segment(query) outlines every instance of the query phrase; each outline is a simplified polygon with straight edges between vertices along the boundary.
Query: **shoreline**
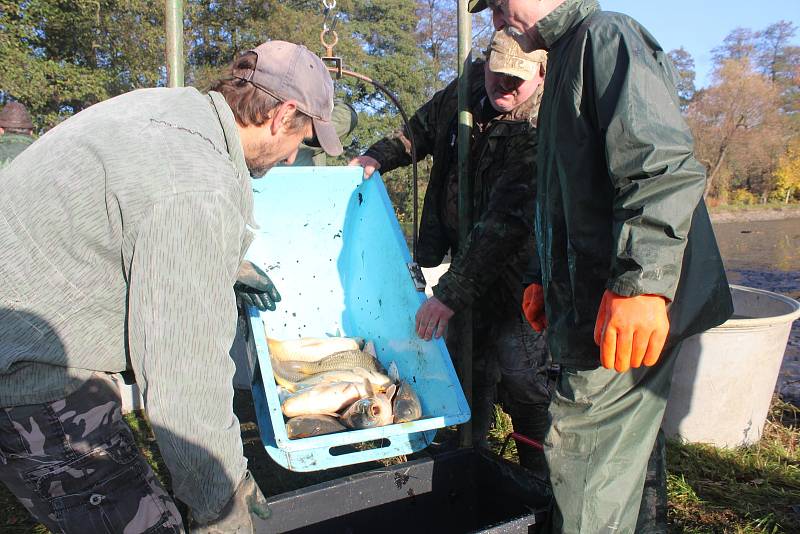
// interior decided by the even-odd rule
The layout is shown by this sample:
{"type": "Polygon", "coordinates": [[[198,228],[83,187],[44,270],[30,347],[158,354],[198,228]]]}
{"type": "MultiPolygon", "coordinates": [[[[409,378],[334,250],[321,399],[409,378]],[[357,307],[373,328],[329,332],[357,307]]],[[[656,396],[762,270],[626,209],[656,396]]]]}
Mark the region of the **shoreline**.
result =
{"type": "Polygon", "coordinates": [[[800,206],[794,205],[790,205],[786,207],[761,207],[749,208],[743,207],[730,210],[724,209],[709,209],[711,219],[712,223],[748,222],[761,221],[767,221],[800,218],[800,206]]]}

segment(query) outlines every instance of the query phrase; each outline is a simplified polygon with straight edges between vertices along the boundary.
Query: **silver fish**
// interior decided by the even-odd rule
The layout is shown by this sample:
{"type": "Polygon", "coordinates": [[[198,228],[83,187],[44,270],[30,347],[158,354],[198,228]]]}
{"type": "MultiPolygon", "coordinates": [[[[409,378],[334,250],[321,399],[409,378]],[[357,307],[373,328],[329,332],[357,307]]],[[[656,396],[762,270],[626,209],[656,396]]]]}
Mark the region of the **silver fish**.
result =
{"type": "Polygon", "coordinates": [[[401,380],[396,394],[394,397],[392,405],[393,411],[393,423],[400,423],[408,422],[420,419],[422,416],[422,410],[419,398],[409,383],[405,380],[401,380]]]}
{"type": "Polygon", "coordinates": [[[359,350],[349,350],[335,353],[325,357],[318,361],[314,362],[285,360],[280,362],[281,366],[289,373],[299,373],[305,375],[311,375],[327,371],[340,370],[347,370],[359,367],[371,371],[382,372],[383,368],[375,357],[365,351],[359,350]]]}
{"type": "MultiPolygon", "coordinates": [[[[389,377],[378,371],[361,367],[349,367],[337,370],[327,370],[312,374],[304,374],[301,369],[288,365],[290,362],[281,361],[271,358],[271,362],[276,383],[290,392],[295,392],[320,383],[331,382],[353,382],[362,383],[364,379],[368,379],[376,389],[385,390],[392,382],[389,377]]],[[[302,361],[297,363],[305,365],[302,361]]]]}
{"type": "Polygon", "coordinates": [[[363,384],[366,379],[374,389],[381,391],[385,391],[392,383],[389,377],[380,373],[363,369],[358,367],[350,370],[329,371],[305,377],[305,379],[285,387],[291,391],[298,391],[318,384],[332,382],[351,382],[359,384],[363,384]]]}
{"type": "Polygon", "coordinates": [[[270,359],[276,383],[291,392],[295,392],[297,388],[296,383],[303,380],[308,377],[296,370],[292,370],[281,361],[271,356],[270,359]]]}
{"type": "MultiPolygon", "coordinates": [[[[358,429],[372,428],[392,424],[393,420],[392,411],[392,398],[395,393],[397,386],[393,384],[388,387],[385,393],[371,391],[371,396],[358,400],[345,410],[341,417],[341,422],[349,428],[358,429]]],[[[370,389],[368,382],[365,385],[370,389]]]]}
{"type": "Polygon", "coordinates": [[[301,391],[287,398],[282,404],[282,410],[285,416],[292,417],[303,415],[326,414],[334,414],[362,397],[363,389],[352,383],[346,382],[336,382],[319,384],[301,391]]]}
{"type": "Polygon", "coordinates": [[[286,424],[287,434],[290,439],[296,439],[316,436],[338,432],[346,429],[337,418],[327,415],[320,415],[304,415],[291,418],[286,424]]]}
{"type": "Polygon", "coordinates": [[[353,350],[360,350],[363,345],[363,340],[359,338],[329,337],[331,338],[305,338],[282,340],[267,338],[269,352],[272,357],[280,361],[298,361],[315,362],[337,352],[353,350]]]}

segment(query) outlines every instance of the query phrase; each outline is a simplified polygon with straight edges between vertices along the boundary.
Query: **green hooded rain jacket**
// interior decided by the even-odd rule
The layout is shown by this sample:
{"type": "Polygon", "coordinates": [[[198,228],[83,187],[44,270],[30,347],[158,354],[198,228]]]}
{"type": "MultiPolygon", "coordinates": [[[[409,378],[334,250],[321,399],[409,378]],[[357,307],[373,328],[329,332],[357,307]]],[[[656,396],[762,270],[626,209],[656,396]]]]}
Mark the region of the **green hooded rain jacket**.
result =
{"type": "Polygon", "coordinates": [[[692,134],[680,113],[675,86],[676,76],[667,54],[645,29],[627,15],[601,11],[596,0],[568,0],[535,26],[549,49],[548,73],[539,116],[539,149],[536,235],[541,259],[541,280],[544,287],[550,349],[555,362],[587,370],[599,366],[599,350],[592,337],[598,308],[605,288],[624,296],[655,294],[669,298],[670,344],[724,322],[733,310],[727,279],[702,195],[706,181],[705,168],[695,160],[692,134]]]}

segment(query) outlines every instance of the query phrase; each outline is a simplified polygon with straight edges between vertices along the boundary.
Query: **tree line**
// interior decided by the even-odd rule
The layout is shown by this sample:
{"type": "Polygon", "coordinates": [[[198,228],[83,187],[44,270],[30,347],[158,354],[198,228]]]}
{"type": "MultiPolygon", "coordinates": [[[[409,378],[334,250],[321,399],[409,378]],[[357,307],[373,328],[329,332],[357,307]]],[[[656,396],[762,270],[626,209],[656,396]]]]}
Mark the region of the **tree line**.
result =
{"type": "MultiPolygon", "coordinates": [[[[683,48],[670,53],[680,78],[679,98],[697,141],[697,157],[709,169],[708,195],[715,203],[800,201],[800,48],[791,44],[797,29],[791,22],[781,21],[759,32],[738,27],[714,52],[714,81],[710,87],[696,90],[693,58],[683,48]]],[[[39,133],[90,105],[133,89],[165,85],[164,3],[145,0],[0,0],[0,106],[13,98],[29,106],[39,133]]],[[[375,78],[395,92],[409,115],[455,76],[456,34],[456,0],[337,0],[339,42],[334,51],[344,59],[345,67],[375,78]]],[[[314,52],[323,52],[319,37],[323,22],[321,0],[186,0],[184,43],[186,55],[186,84],[205,90],[237,54],[268,39],[284,39],[304,44],[314,52]]],[[[336,81],[338,96],[354,105],[359,113],[359,126],[348,141],[340,164],[401,124],[398,112],[374,87],[348,77],[336,81]]],[[[411,213],[411,172],[398,169],[387,184],[401,221],[411,213]]],[[[485,47],[491,32],[490,20],[487,11],[473,17],[475,51],[485,47]]],[[[424,192],[430,162],[424,161],[420,170],[420,194],[424,192]]]]}
{"type": "Polygon", "coordinates": [[[724,204],[746,204],[800,201],[800,47],[791,44],[798,30],[790,21],[779,21],[758,32],[747,28],[735,28],[712,53],[714,65],[712,85],[699,90],[694,87],[694,62],[690,54],[682,48],[670,53],[680,79],[678,92],[682,107],[695,137],[697,159],[707,167],[708,177],[706,195],[714,202],[724,204]]]}

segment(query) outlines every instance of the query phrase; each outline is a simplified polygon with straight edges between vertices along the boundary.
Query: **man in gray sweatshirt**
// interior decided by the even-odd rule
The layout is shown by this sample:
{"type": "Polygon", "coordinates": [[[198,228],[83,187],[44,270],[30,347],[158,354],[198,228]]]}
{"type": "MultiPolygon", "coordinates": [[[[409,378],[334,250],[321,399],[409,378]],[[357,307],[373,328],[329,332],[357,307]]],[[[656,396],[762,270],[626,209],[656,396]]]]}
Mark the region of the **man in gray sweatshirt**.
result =
{"type": "MultiPolygon", "coordinates": [[[[235,283],[246,289],[254,283],[240,266],[253,234],[251,175],[257,178],[279,162],[293,163],[300,141],[315,135],[327,153],[338,156],[342,149],[331,121],[334,85],[321,60],[301,46],[274,40],[249,51],[234,62],[229,76],[215,83],[208,95],[191,88],[138,90],[92,106],[47,132],[0,173],[0,478],[37,520],[54,532],[182,532],[180,515],[144,460],[120,414],[119,391],[110,374],[132,369],[142,390],[145,406],[171,477],[174,495],[189,506],[193,527],[202,532],[251,532],[253,516],[268,514],[263,497],[247,471],[238,422],[232,410],[234,365],[228,354],[236,327],[235,283]]],[[[268,302],[278,296],[266,277],[258,275],[268,302]]]]}

